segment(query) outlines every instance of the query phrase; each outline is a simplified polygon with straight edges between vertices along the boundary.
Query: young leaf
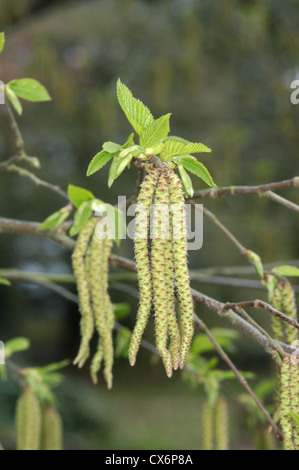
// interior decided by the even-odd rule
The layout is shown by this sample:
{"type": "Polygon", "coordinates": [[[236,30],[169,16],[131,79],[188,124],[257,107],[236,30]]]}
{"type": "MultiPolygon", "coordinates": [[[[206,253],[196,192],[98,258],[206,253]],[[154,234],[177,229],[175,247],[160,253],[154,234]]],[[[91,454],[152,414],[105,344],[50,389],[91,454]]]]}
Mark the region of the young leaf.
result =
{"type": "Polygon", "coordinates": [[[57,228],[67,219],[70,213],[70,209],[67,207],[65,207],[60,210],[52,214],[44,220],[44,221],[40,226],[39,224],[38,230],[56,229],[57,228]]]}
{"type": "Polygon", "coordinates": [[[118,144],[110,141],[108,141],[103,144],[103,150],[104,150],[109,153],[115,153],[122,147],[118,144]]]}
{"type": "Polygon", "coordinates": [[[30,347],[30,340],[24,337],[17,337],[10,340],[5,343],[5,355],[6,359],[10,357],[15,353],[25,351],[29,349],[30,347]]]}
{"type": "Polygon", "coordinates": [[[6,95],[10,101],[12,105],[16,111],[19,115],[22,115],[23,110],[22,105],[20,101],[17,96],[11,88],[10,88],[8,84],[5,88],[6,95]]]}
{"type": "Polygon", "coordinates": [[[166,138],[163,142],[165,146],[164,150],[166,157],[167,161],[170,159],[168,157],[180,155],[185,155],[194,153],[207,152],[211,152],[211,149],[201,143],[193,143],[175,136],[171,136],[166,138]]]}
{"type": "Polygon", "coordinates": [[[216,186],[210,174],[203,164],[194,159],[193,157],[189,156],[185,156],[181,157],[174,157],[173,160],[176,163],[184,166],[185,170],[186,169],[200,178],[211,187],[216,187],[216,186]]]}
{"type": "Polygon", "coordinates": [[[120,147],[123,149],[131,147],[133,144],[134,146],[134,133],[131,133],[128,137],[125,143],[120,147]]]}
{"type": "Polygon", "coordinates": [[[97,153],[91,161],[88,167],[87,172],[87,176],[89,176],[98,171],[104,166],[106,165],[111,158],[113,158],[114,154],[112,153],[107,152],[106,150],[102,150],[101,152],[97,153]]]}
{"type": "Polygon", "coordinates": [[[8,280],[3,278],[0,278],[0,285],[10,286],[11,284],[12,283],[8,280]]]}
{"type": "Polygon", "coordinates": [[[299,268],[295,266],[286,265],[282,265],[272,269],[272,273],[273,272],[280,276],[291,277],[298,277],[299,275],[299,268]]]}
{"type": "Polygon", "coordinates": [[[95,197],[91,192],[83,188],[72,185],[68,185],[68,195],[72,203],[78,208],[82,203],[86,201],[93,200],[95,197]]]}
{"type": "Polygon", "coordinates": [[[179,164],[178,167],[178,168],[183,186],[186,193],[186,194],[192,198],[194,193],[194,191],[191,179],[185,170],[183,166],[179,164]]]}
{"type": "Polygon", "coordinates": [[[70,230],[70,236],[74,236],[78,234],[87,222],[89,219],[92,213],[91,205],[90,201],[86,201],[81,204],[76,213],[74,219],[74,223],[70,230]]]}
{"type": "Polygon", "coordinates": [[[117,172],[118,164],[119,161],[117,156],[115,156],[112,161],[109,171],[108,182],[108,187],[110,188],[112,185],[117,176],[116,177],[117,172]]]}
{"type": "Polygon", "coordinates": [[[117,167],[115,179],[119,177],[126,167],[131,161],[133,157],[133,153],[130,153],[125,156],[119,159],[117,167]]]}
{"type": "Polygon", "coordinates": [[[169,121],[171,114],[170,112],[169,114],[162,116],[158,119],[152,122],[142,133],[140,137],[140,144],[144,147],[152,147],[160,143],[164,139],[166,138],[170,130],[169,121]]]}
{"type": "Polygon", "coordinates": [[[29,78],[13,80],[8,83],[8,85],[18,97],[22,98],[29,101],[36,102],[48,101],[52,99],[51,98],[48,93],[44,86],[37,81],[29,78]]]}
{"type": "Polygon", "coordinates": [[[118,78],[117,85],[117,95],[119,103],[127,118],[130,123],[137,133],[140,135],[144,129],[150,125],[154,120],[154,119],[149,109],[138,99],[134,98],[130,90],[118,78]]]}
{"type": "Polygon", "coordinates": [[[254,265],[257,272],[260,276],[262,279],[264,276],[264,270],[262,262],[260,256],[251,250],[246,250],[244,253],[244,254],[248,259],[254,265]]]}
{"type": "Polygon", "coordinates": [[[5,41],[5,34],[6,33],[2,32],[0,34],[0,53],[1,53],[4,47],[5,41]]]}

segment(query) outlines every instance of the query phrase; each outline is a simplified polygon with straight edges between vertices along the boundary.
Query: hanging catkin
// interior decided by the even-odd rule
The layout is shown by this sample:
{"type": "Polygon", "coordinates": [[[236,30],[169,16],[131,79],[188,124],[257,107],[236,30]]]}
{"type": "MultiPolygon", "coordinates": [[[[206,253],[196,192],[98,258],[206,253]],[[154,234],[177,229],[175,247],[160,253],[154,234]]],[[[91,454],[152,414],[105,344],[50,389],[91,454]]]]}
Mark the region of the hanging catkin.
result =
{"type": "Polygon", "coordinates": [[[56,409],[50,405],[45,405],[42,411],[42,431],[41,446],[41,450],[62,450],[62,421],[60,415],[56,409]]]}
{"type": "MultiPolygon", "coordinates": [[[[283,322],[280,318],[273,315],[272,316],[271,320],[272,322],[272,328],[273,338],[277,340],[277,341],[284,342],[283,322]]],[[[283,282],[276,280],[276,285],[274,289],[273,297],[271,303],[272,303],[273,307],[280,311],[282,311],[283,282]]]]}
{"type": "MultiPolygon", "coordinates": [[[[99,348],[103,348],[104,370],[104,375],[108,388],[112,388],[112,382],[113,378],[112,374],[113,358],[113,344],[111,327],[110,329],[107,324],[105,298],[104,291],[106,284],[107,269],[106,268],[106,262],[103,255],[105,241],[98,236],[95,230],[91,242],[90,278],[91,294],[96,327],[101,340],[99,344],[99,348]]],[[[97,372],[94,361],[92,370],[93,380],[96,381],[96,372],[97,372]]],[[[100,349],[99,349],[96,364],[100,367],[100,349]]]]}
{"type": "Polygon", "coordinates": [[[185,225],[184,203],[185,205],[182,186],[180,180],[176,174],[169,170],[167,173],[167,177],[169,188],[170,199],[173,216],[172,236],[173,240],[173,254],[175,274],[175,278],[180,308],[182,331],[182,335],[180,355],[181,355],[180,367],[183,368],[186,359],[188,354],[192,339],[194,330],[193,323],[193,302],[191,293],[187,260],[186,223],[185,225]]]}
{"type": "MultiPolygon", "coordinates": [[[[286,278],[283,282],[282,297],[282,312],[292,319],[297,320],[297,309],[296,302],[295,293],[291,284],[286,278]]],[[[295,341],[298,339],[298,330],[289,323],[285,322],[284,326],[285,330],[285,334],[287,343],[291,345],[295,341]]]]}
{"type": "Polygon", "coordinates": [[[217,450],[228,450],[229,446],[229,442],[228,435],[229,437],[228,428],[228,409],[227,404],[223,397],[219,396],[215,404],[215,441],[217,450]]]}
{"type": "Polygon", "coordinates": [[[291,363],[289,356],[285,356],[283,360],[281,367],[281,400],[280,413],[281,411],[280,421],[284,437],[284,445],[286,450],[295,450],[293,440],[293,424],[292,419],[290,414],[292,410],[291,397],[291,371],[290,367],[291,363]]]}
{"type": "Polygon", "coordinates": [[[203,407],[202,425],[201,430],[202,435],[201,439],[202,443],[202,450],[213,450],[213,430],[214,426],[213,419],[213,406],[208,402],[210,401],[206,400],[203,407]]]}
{"type": "Polygon", "coordinates": [[[155,319],[156,345],[161,356],[168,377],[172,376],[172,356],[167,348],[168,330],[168,297],[165,280],[166,271],[165,266],[165,248],[167,243],[167,239],[169,227],[168,218],[168,188],[166,179],[163,172],[160,177],[156,191],[153,215],[151,254],[152,277],[154,297],[155,319]]]}
{"type": "Polygon", "coordinates": [[[90,296],[88,279],[85,264],[85,256],[87,252],[89,240],[94,230],[97,220],[96,218],[91,218],[82,229],[78,237],[75,248],[72,255],[72,259],[73,269],[76,280],[79,297],[79,306],[81,314],[81,342],[78,354],[73,363],[82,367],[89,356],[89,344],[94,332],[94,321],[92,309],[90,303],[90,296]]]}
{"type": "MultiPolygon", "coordinates": [[[[298,360],[294,358],[291,358],[290,365],[290,394],[291,408],[291,412],[298,416],[299,416],[299,367],[298,360]]],[[[299,430],[298,425],[292,420],[293,442],[294,440],[295,449],[299,451],[299,430]]]]}
{"type": "Polygon", "coordinates": [[[153,168],[147,175],[142,183],[137,202],[135,221],[135,229],[134,242],[135,256],[139,288],[139,305],[136,323],[131,337],[128,355],[130,364],[133,366],[136,360],[136,356],[138,351],[143,333],[150,315],[152,300],[152,285],[148,243],[148,236],[150,216],[150,210],[154,195],[155,190],[159,175],[157,170],[153,168]]]}
{"type": "Polygon", "coordinates": [[[33,391],[27,386],[17,401],[16,410],[16,422],[17,444],[17,450],[40,450],[41,432],[41,411],[39,402],[33,391]]]}

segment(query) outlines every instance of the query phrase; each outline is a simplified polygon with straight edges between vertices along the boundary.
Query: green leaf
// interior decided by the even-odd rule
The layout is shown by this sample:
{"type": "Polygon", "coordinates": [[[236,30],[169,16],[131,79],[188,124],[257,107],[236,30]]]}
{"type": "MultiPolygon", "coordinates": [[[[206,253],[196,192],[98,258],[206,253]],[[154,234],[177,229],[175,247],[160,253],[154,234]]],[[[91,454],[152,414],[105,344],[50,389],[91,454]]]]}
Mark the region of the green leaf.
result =
{"type": "Polygon", "coordinates": [[[117,246],[119,246],[121,241],[126,233],[126,225],[124,216],[122,212],[117,208],[110,205],[106,205],[105,211],[110,229],[110,231],[117,246]]]}
{"type": "Polygon", "coordinates": [[[110,188],[117,177],[117,173],[118,163],[119,161],[117,156],[115,156],[112,161],[109,171],[108,180],[108,187],[110,188]]]}
{"type": "Polygon", "coordinates": [[[103,144],[103,150],[104,150],[109,153],[116,153],[122,147],[118,144],[110,141],[108,141],[103,144]]]}
{"type": "Polygon", "coordinates": [[[174,157],[173,160],[175,163],[183,165],[185,169],[186,169],[197,176],[210,186],[212,187],[216,187],[216,186],[209,172],[204,165],[196,160],[191,156],[185,156],[181,157],[174,157]]]}
{"type": "Polygon", "coordinates": [[[70,213],[70,208],[66,207],[63,208],[47,217],[41,225],[39,225],[38,230],[56,229],[57,228],[67,219],[70,213]]]}
{"type": "Polygon", "coordinates": [[[46,375],[53,372],[61,369],[70,365],[71,361],[67,359],[54,363],[41,367],[37,368],[36,369],[40,375],[46,375]]]}
{"type": "Polygon", "coordinates": [[[116,320],[122,320],[127,317],[130,312],[130,306],[128,303],[124,302],[119,302],[121,303],[113,304],[113,308],[116,320]]]}
{"type": "Polygon", "coordinates": [[[89,165],[87,171],[87,176],[89,176],[98,171],[107,164],[110,159],[113,158],[114,154],[112,154],[106,151],[107,150],[102,150],[94,156],[89,165]]]}
{"type": "Polygon", "coordinates": [[[20,101],[17,96],[11,88],[10,88],[8,84],[5,88],[5,92],[12,105],[16,111],[19,115],[22,115],[23,110],[22,105],[20,101]]]}
{"type": "Polygon", "coordinates": [[[12,283],[8,280],[3,278],[0,278],[0,285],[10,286],[11,284],[12,283]]]}
{"type": "Polygon", "coordinates": [[[26,100],[34,102],[40,102],[52,100],[48,93],[45,87],[35,80],[28,78],[24,79],[13,80],[8,83],[8,85],[14,92],[17,96],[26,100]]]}
{"type": "Polygon", "coordinates": [[[149,109],[139,100],[133,97],[132,93],[127,86],[122,83],[120,79],[118,79],[117,84],[117,95],[119,103],[128,120],[137,133],[140,135],[144,129],[146,129],[154,120],[154,119],[149,109]]]}
{"type": "Polygon", "coordinates": [[[299,275],[299,268],[295,266],[287,265],[282,265],[272,269],[272,273],[273,272],[280,276],[291,277],[298,277],[299,275]]]}
{"type": "Polygon", "coordinates": [[[15,353],[25,351],[29,349],[30,347],[30,340],[24,337],[17,337],[10,340],[5,343],[5,355],[6,359],[10,357],[15,353]]]}
{"type": "Polygon", "coordinates": [[[6,33],[2,32],[0,34],[0,53],[1,53],[4,47],[5,41],[5,34],[6,33]]]}
{"type": "Polygon", "coordinates": [[[74,222],[73,225],[70,230],[70,236],[74,236],[78,234],[87,222],[89,219],[92,213],[91,205],[90,201],[86,201],[81,204],[76,213],[74,218],[74,222]]]}
{"type": "Polygon", "coordinates": [[[163,142],[165,146],[164,151],[166,156],[166,160],[169,160],[171,156],[185,155],[193,153],[211,152],[211,149],[201,143],[193,143],[179,137],[169,136],[163,142]]]}
{"type": "Polygon", "coordinates": [[[186,193],[186,194],[192,198],[194,193],[194,191],[191,179],[187,173],[182,165],[178,165],[178,168],[183,186],[186,193]]]}
{"type": "Polygon", "coordinates": [[[169,121],[171,113],[169,113],[152,122],[142,133],[140,137],[140,144],[144,147],[153,147],[161,142],[168,134],[170,130],[169,121]]]}
{"type": "Polygon", "coordinates": [[[120,175],[124,170],[130,163],[133,157],[133,152],[132,152],[121,158],[120,157],[117,166],[115,179],[119,177],[120,175]]]}
{"type": "Polygon", "coordinates": [[[128,137],[125,143],[120,147],[123,149],[131,147],[133,144],[134,146],[134,133],[131,133],[128,137]]]}
{"type": "Polygon", "coordinates": [[[257,272],[260,276],[262,279],[264,276],[264,270],[262,262],[260,256],[251,250],[247,250],[243,253],[254,266],[257,272]]]}
{"type": "Polygon", "coordinates": [[[68,185],[68,195],[72,203],[78,208],[82,203],[86,201],[93,200],[95,197],[91,192],[83,188],[72,185],[68,185]]]}

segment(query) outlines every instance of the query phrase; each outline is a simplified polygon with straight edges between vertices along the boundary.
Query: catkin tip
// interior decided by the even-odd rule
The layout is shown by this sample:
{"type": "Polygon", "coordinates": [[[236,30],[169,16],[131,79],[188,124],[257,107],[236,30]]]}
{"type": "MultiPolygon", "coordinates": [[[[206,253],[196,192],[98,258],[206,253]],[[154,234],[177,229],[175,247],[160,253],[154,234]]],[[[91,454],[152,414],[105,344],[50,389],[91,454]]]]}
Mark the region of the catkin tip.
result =
{"type": "Polygon", "coordinates": [[[129,357],[129,364],[132,366],[134,366],[136,362],[136,358],[135,357],[131,357],[130,359],[129,357]]]}
{"type": "Polygon", "coordinates": [[[182,360],[180,363],[180,369],[183,369],[185,364],[182,360]]]}

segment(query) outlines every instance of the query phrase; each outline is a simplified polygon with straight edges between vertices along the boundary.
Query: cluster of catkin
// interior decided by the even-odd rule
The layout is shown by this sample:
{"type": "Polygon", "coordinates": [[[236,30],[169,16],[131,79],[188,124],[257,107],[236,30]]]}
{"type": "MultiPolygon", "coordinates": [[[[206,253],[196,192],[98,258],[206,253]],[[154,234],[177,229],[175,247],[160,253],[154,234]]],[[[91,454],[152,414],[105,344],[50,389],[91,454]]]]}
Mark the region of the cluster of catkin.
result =
{"type": "Polygon", "coordinates": [[[113,347],[112,331],[114,326],[114,310],[108,292],[108,262],[113,242],[109,236],[108,232],[108,228],[98,224],[99,220],[97,217],[91,217],[79,234],[72,258],[73,270],[76,278],[77,288],[79,296],[79,306],[81,314],[81,321],[80,325],[81,333],[81,342],[78,354],[73,363],[82,367],[89,356],[90,352],[90,342],[96,328],[98,335],[98,343],[97,350],[92,360],[90,369],[93,382],[97,383],[97,374],[100,368],[102,360],[104,361],[104,377],[107,383],[109,389],[112,387],[113,347]]]}
{"type": "MultiPolygon", "coordinates": [[[[287,450],[299,450],[299,431],[292,418],[292,413],[299,415],[299,362],[297,357],[285,356],[281,365],[281,370],[277,372],[277,382],[276,405],[279,409],[280,413],[280,422],[284,437],[284,445],[287,450]]],[[[297,320],[297,310],[295,293],[290,282],[284,278],[276,278],[272,301],[272,305],[278,310],[284,313],[292,319],[297,320]]],[[[277,317],[272,317],[272,331],[274,339],[297,347],[296,340],[298,340],[298,331],[290,324],[277,317]]]]}
{"type": "Polygon", "coordinates": [[[184,195],[180,179],[165,163],[159,168],[150,169],[143,182],[139,193],[135,218],[135,228],[134,245],[140,296],[136,323],[129,346],[129,361],[131,365],[135,365],[136,357],[145,328],[151,312],[152,300],[154,305],[156,345],[161,357],[168,377],[171,377],[173,369],[183,368],[189,350],[193,335],[193,302],[191,294],[187,262],[186,225],[184,211],[184,195]],[[175,295],[179,302],[180,311],[177,318],[175,306],[175,295]]]}
{"type": "Polygon", "coordinates": [[[41,406],[37,397],[30,387],[26,387],[17,401],[16,412],[16,423],[17,445],[17,450],[62,450],[62,423],[61,418],[58,412],[55,408],[48,404],[41,406]]]}
{"type": "Polygon", "coordinates": [[[229,450],[229,438],[228,423],[229,419],[227,402],[223,397],[219,396],[213,406],[208,400],[204,403],[202,421],[202,450],[229,450]]]}

